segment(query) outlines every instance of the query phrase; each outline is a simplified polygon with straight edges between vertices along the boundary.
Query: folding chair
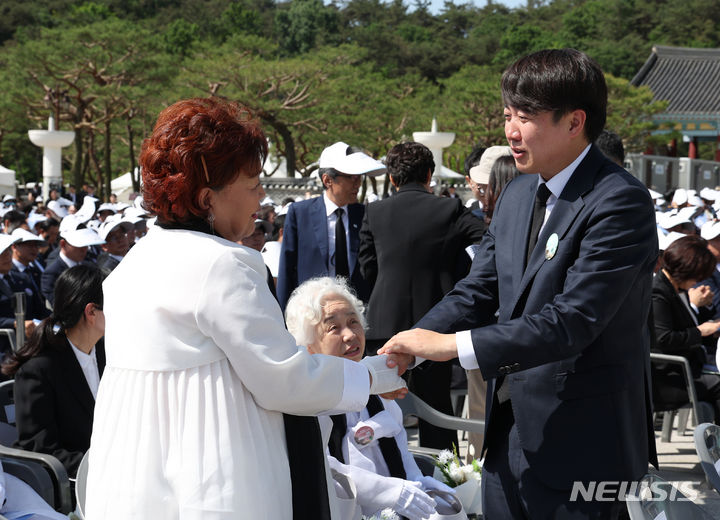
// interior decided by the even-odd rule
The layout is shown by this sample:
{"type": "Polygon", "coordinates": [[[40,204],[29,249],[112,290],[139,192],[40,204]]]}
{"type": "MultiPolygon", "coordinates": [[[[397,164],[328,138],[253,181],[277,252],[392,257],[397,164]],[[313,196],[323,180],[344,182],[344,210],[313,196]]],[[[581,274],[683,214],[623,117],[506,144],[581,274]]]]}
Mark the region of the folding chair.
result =
{"type": "Polygon", "coordinates": [[[14,383],[15,381],[11,380],[0,383],[0,444],[6,446],[12,446],[17,438],[17,429],[15,423],[14,383]]]}
{"type": "Polygon", "coordinates": [[[720,428],[716,425],[708,423],[698,425],[694,432],[694,441],[701,465],[706,475],[708,481],[720,494],[720,428]]]}
{"type": "Polygon", "coordinates": [[[711,516],[685,496],[670,483],[655,474],[648,474],[638,483],[639,485],[626,496],[626,505],[631,520],[711,520],[711,516]]]}
{"type": "MultiPolygon", "coordinates": [[[[396,400],[396,402],[402,410],[404,416],[413,415],[428,422],[433,425],[452,430],[457,430],[484,433],[485,421],[457,417],[452,415],[445,414],[433,408],[422,400],[412,392],[408,392],[405,398],[396,400]]],[[[435,457],[439,452],[439,450],[421,447],[412,447],[410,450],[414,455],[420,453],[435,457]]]]}
{"type": "Polygon", "coordinates": [[[15,329],[7,328],[2,328],[0,331],[0,336],[6,336],[10,344],[11,349],[14,353],[16,350],[16,333],[15,329]]]}
{"type": "Polygon", "coordinates": [[[50,455],[0,446],[0,460],[6,472],[15,476],[28,484],[49,504],[56,510],[64,514],[70,513],[73,509],[69,478],[65,469],[58,459],[50,455]]]}
{"type": "Polygon", "coordinates": [[[683,405],[669,409],[663,406],[659,406],[655,403],[657,409],[664,412],[661,439],[664,442],[670,442],[673,421],[675,413],[678,412],[678,433],[682,435],[684,432],[690,410],[693,412],[693,426],[703,422],[712,422],[714,418],[714,413],[711,405],[706,402],[698,401],[691,370],[689,362],[685,357],[668,355],[657,353],[650,353],[650,357],[651,363],[660,364],[674,364],[679,367],[683,375],[688,397],[688,401],[683,405]]]}

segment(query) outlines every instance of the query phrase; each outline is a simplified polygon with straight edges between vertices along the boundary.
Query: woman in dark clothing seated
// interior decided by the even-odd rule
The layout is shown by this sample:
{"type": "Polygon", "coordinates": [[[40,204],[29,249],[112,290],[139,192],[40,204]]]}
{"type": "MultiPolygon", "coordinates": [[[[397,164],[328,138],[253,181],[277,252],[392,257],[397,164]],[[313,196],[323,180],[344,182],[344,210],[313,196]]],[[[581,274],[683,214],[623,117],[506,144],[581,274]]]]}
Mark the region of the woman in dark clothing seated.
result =
{"type": "Polygon", "coordinates": [[[24,347],[3,364],[2,373],[15,378],[14,392],[18,439],[15,446],[21,449],[54,455],[65,467],[70,477],[74,477],[81,459],[89,447],[97,389],[105,364],[104,348],[97,344],[104,334],[105,322],[103,311],[102,272],[95,266],[77,265],[62,273],[55,286],[55,304],[53,313],[39,325],[24,347]]]}
{"type": "MultiPolygon", "coordinates": [[[[708,278],[715,268],[716,260],[707,248],[707,242],[698,236],[692,235],[675,240],[665,251],[662,258],[662,268],[654,278],[652,296],[656,344],[654,350],[660,353],[685,357],[690,363],[698,399],[710,403],[714,409],[716,421],[720,418],[720,376],[702,373],[703,365],[708,362],[706,352],[702,344],[702,338],[713,334],[720,328],[720,323],[704,320],[701,312],[697,312],[692,306],[700,307],[686,292],[700,281],[708,278]]],[[[653,365],[653,392],[655,401],[668,404],[681,404],[689,402],[682,374],[675,365],[653,365]]]]}

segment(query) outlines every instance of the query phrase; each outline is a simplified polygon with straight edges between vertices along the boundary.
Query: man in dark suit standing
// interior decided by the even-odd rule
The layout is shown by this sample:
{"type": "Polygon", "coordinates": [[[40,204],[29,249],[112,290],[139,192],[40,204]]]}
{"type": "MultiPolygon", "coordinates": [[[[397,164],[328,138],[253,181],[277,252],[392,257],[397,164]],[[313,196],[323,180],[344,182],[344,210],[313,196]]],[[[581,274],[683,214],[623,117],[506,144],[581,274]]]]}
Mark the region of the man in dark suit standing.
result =
{"type": "MultiPolygon", "coordinates": [[[[362,275],[372,288],[368,306],[367,350],[371,355],[396,333],[409,328],[437,303],[469,271],[470,259],[464,248],[481,241],[486,225],[464,208],[460,199],[437,197],[430,193],[428,186],[435,167],[431,151],[421,143],[409,142],[396,145],[387,154],[386,163],[392,184],[398,189],[396,195],[367,206],[360,234],[359,259],[362,275]]],[[[409,389],[436,409],[448,414],[453,414],[450,396],[451,362],[432,363],[412,373],[409,382],[409,389]]],[[[458,445],[456,432],[436,427],[420,420],[419,434],[421,446],[452,450],[452,444],[458,445]]]]}
{"type": "Polygon", "coordinates": [[[503,190],[493,220],[467,276],[411,330],[396,335],[380,352],[411,353],[428,359],[443,360],[458,357],[465,369],[479,368],[489,386],[483,479],[485,515],[489,518],[615,518],[625,510],[625,502],[586,500],[577,494],[578,483],[634,481],[646,474],[649,460],[656,461],[650,410],[648,318],[653,268],[658,253],[653,206],[647,188],[591,145],[605,124],[607,89],[600,67],[583,53],[566,49],[541,51],[519,59],[502,75],[506,135],[519,171],[529,174],[516,178],[503,190]],[[498,324],[487,325],[497,311],[498,324]]]}
{"type": "Polygon", "coordinates": [[[87,255],[89,246],[96,245],[100,245],[106,243],[96,232],[91,229],[85,228],[73,230],[61,232],[58,257],[45,270],[42,274],[41,281],[41,291],[46,300],[52,305],[54,304],[54,295],[55,283],[60,275],[66,270],[80,263],[84,263],[87,255]]]}
{"type": "Polygon", "coordinates": [[[319,276],[345,276],[361,300],[367,301],[369,291],[361,275],[357,257],[359,245],[359,232],[365,207],[356,200],[363,175],[379,175],[385,171],[384,165],[341,141],[323,150],[319,163],[319,173],[324,189],[323,196],[291,204],[286,217],[278,274],[277,294],[280,305],[283,310],[293,290],[305,280],[319,276]]]}

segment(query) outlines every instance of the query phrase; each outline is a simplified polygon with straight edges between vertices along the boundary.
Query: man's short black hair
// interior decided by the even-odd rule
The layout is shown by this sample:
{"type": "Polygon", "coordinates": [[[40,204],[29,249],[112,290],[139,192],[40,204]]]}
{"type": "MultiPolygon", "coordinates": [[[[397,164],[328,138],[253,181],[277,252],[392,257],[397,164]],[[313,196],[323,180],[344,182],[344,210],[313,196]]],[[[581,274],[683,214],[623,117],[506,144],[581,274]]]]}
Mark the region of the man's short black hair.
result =
{"type": "Polygon", "coordinates": [[[469,171],[473,167],[480,163],[481,157],[487,148],[479,145],[474,147],[470,153],[465,159],[464,164],[464,171],[466,176],[470,175],[469,171]]]}
{"type": "Polygon", "coordinates": [[[26,222],[26,216],[23,212],[16,210],[11,210],[3,215],[3,221],[5,225],[5,233],[10,234],[16,229],[26,222]]]}
{"type": "Polygon", "coordinates": [[[395,145],[387,154],[386,159],[386,166],[389,174],[397,187],[399,187],[412,182],[423,183],[427,182],[429,172],[434,171],[435,165],[432,153],[426,146],[416,142],[408,142],[395,145]]]}
{"type": "Polygon", "coordinates": [[[595,141],[606,124],[607,88],[603,72],[597,63],[585,54],[574,49],[551,49],[536,52],[519,59],[506,70],[502,77],[501,83],[503,100],[505,106],[535,114],[548,111],[553,112],[555,121],[571,111],[579,109],[586,113],[585,134],[589,142],[595,141]]]}
{"type": "Polygon", "coordinates": [[[622,166],[624,164],[625,156],[624,146],[620,137],[613,132],[604,129],[595,141],[595,145],[611,160],[622,166]]]}

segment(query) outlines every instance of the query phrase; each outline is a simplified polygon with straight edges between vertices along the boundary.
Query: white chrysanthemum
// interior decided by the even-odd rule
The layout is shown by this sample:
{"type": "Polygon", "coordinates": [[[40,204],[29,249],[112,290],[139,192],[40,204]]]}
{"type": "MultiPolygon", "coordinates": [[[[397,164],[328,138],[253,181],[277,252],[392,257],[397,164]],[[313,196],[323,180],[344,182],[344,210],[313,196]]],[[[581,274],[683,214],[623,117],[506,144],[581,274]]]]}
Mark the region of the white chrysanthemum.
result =
{"type": "Polygon", "coordinates": [[[475,472],[473,466],[469,464],[470,465],[465,465],[460,468],[464,477],[463,480],[467,480],[473,477],[473,475],[475,472]]]}
{"type": "Polygon", "coordinates": [[[381,511],[380,516],[381,514],[380,519],[383,520],[400,520],[400,518],[397,514],[396,512],[389,508],[386,508],[381,511]]]}
{"type": "Polygon", "coordinates": [[[451,462],[448,467],[448,472],[452,480],[458,484],[463,483],[465,480],[463,472],[461,467],[455,462],[451,462]]]}
{"type": "Polygon", "coordinates": [[[454,456],[452,452],[448,450],[442,450],[437,457],[439,462],[442,464],[447,464],[453,460],[454,456]]]}

